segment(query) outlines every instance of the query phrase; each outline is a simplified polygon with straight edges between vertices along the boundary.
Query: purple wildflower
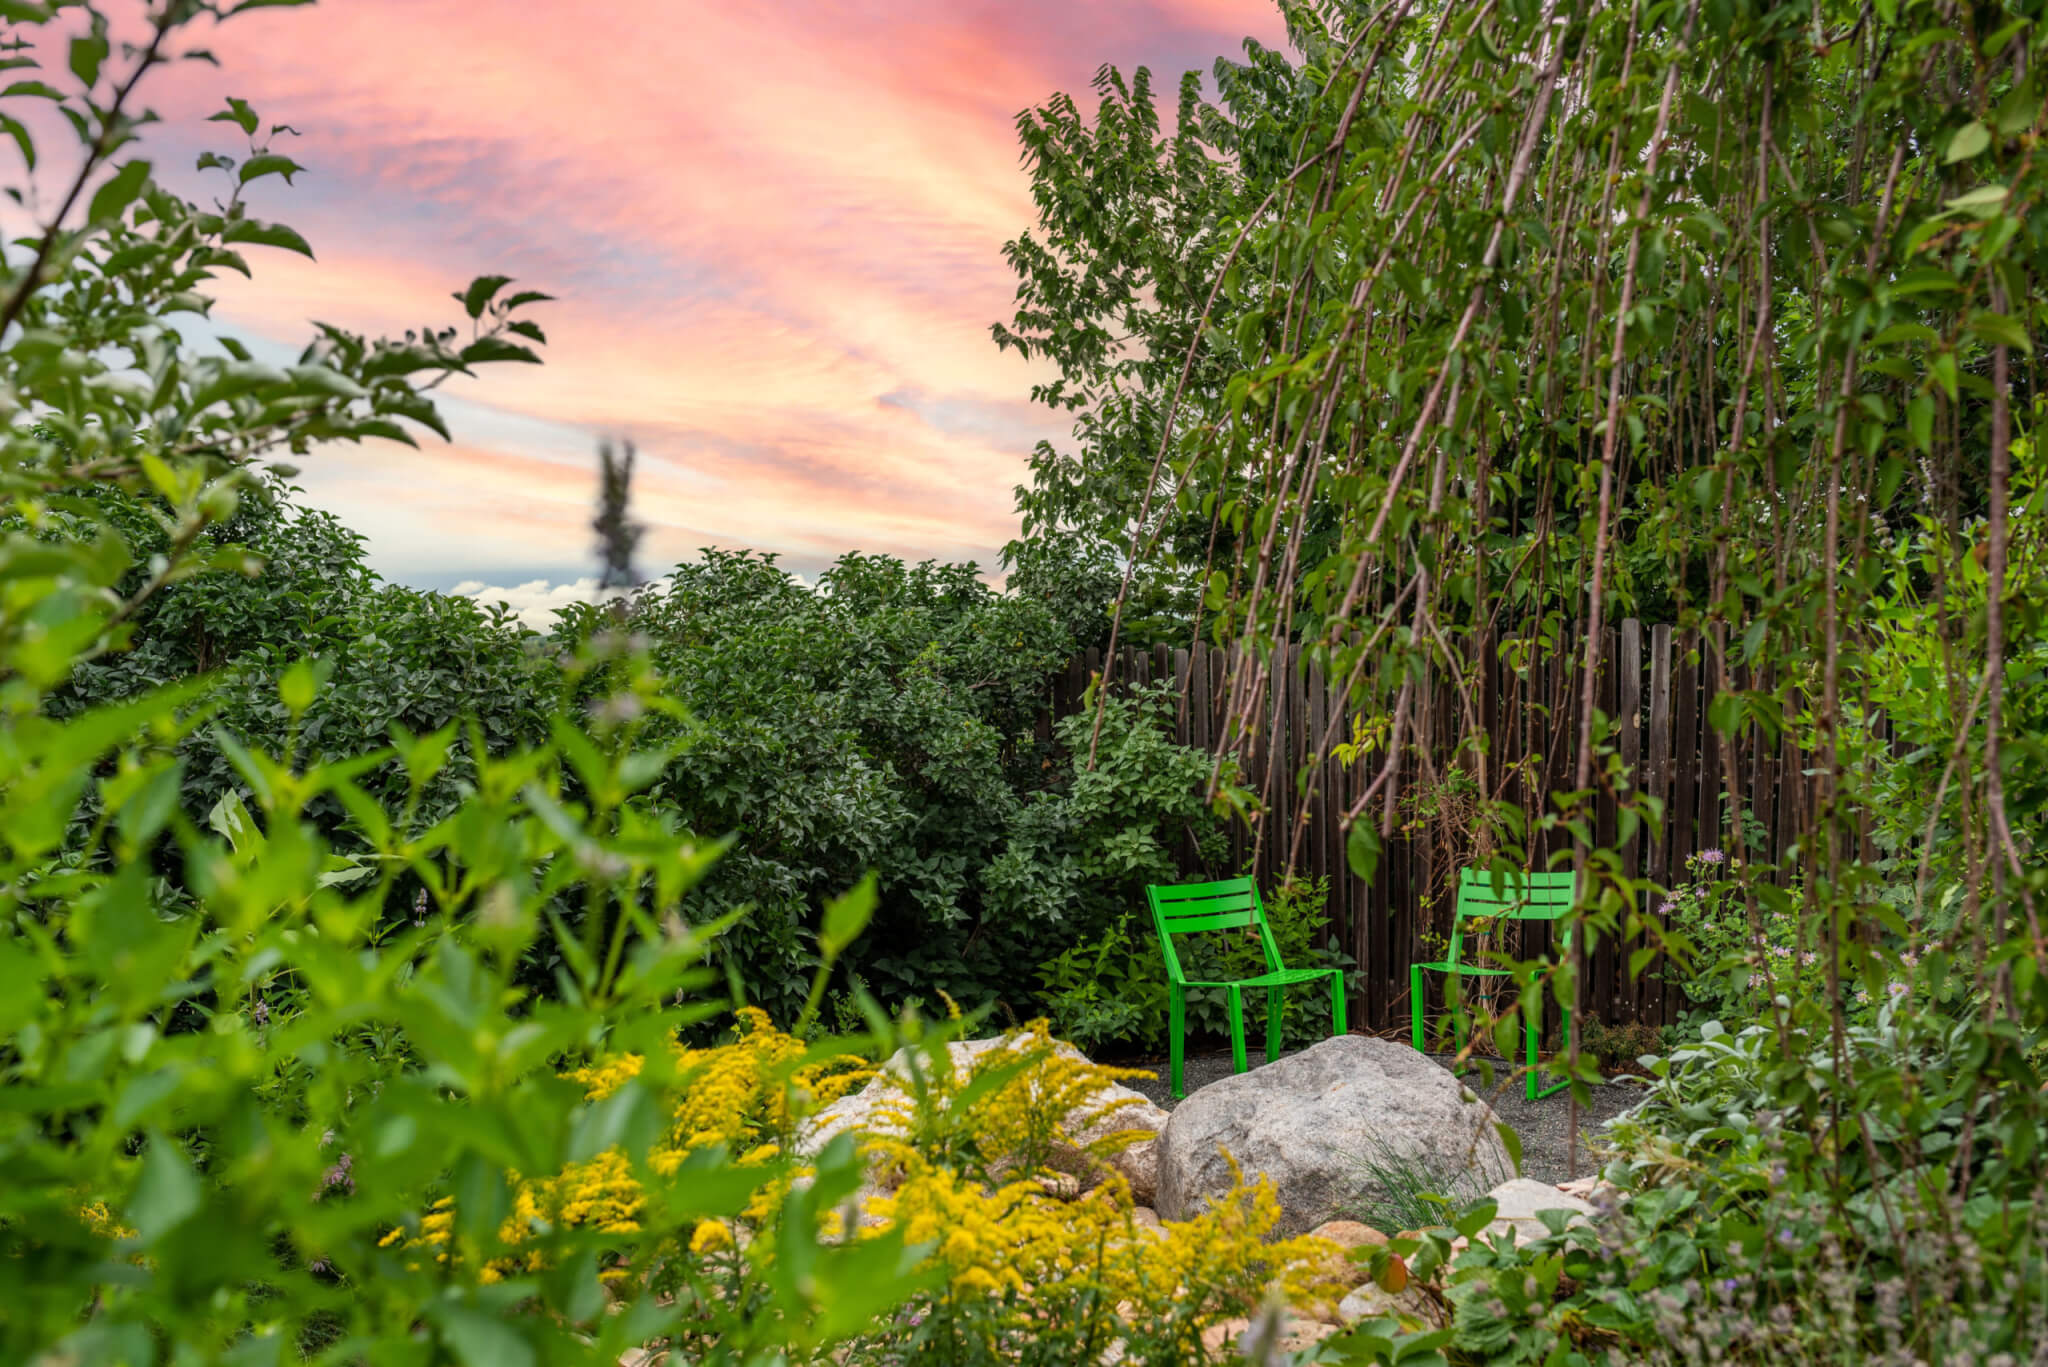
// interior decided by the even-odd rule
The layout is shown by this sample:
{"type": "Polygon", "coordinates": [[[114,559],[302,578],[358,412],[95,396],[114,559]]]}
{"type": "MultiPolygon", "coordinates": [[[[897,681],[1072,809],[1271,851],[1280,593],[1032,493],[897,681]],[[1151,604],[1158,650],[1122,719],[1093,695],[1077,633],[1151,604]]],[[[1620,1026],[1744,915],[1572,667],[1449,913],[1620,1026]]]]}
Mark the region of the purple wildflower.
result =
{"type": "Polygon", "coordinates": [[[1699,852],[1698,857],[1703,864],[1712,865],[1718,865],[1725,862],[1726,856],[1722,850],[1716,847],[1707,849],[1699,852]]]}

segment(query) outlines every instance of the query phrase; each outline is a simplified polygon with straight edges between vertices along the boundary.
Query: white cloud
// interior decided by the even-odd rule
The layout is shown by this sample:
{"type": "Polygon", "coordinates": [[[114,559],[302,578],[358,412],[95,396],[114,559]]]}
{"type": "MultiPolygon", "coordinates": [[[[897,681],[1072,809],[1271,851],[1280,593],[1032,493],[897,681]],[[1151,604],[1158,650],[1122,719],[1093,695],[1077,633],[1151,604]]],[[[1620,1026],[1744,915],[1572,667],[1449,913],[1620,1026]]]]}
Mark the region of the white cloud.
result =
{"type": "Polygon", "coordinates": [[[502,602],[512,608],[522,623],[536,630],[547,631],[553,626],[553,612],[576,603],[595,601],[610,595],[600,592],[595,577],[586,576],[560,584],[540,577],[511,587],[489,585],[477,580],[463,580],[448,591],[453,595],[470,598],[482,604],[502,602]]]}

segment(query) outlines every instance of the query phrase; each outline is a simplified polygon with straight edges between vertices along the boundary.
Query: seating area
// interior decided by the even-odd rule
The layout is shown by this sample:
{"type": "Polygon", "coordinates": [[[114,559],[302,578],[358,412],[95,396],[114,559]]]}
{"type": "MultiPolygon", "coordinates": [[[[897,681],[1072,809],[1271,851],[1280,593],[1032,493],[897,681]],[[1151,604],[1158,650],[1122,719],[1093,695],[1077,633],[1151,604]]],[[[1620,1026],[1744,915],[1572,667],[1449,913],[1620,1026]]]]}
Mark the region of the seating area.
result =
{"type": "MultiPolygon", "coordinates": [[[[1146,892],[1169,984],[1171,1095],[1183,1099],[1188,989],[1211,988],[1224,991],[1234,1074],[1248,1070],[1243,998],[1247,989],[1262,989],[1266,999],[1265,1061],[1276,1062],[1282,1055],[1286,989],[1314,983],[1328,984],[1332,1038],[1347,1034],[1344,975],[1339,968],[1288,968],[1278,952],[1255,878],[1244,877],[1213,882],[1148,886],[1146,892]],[[1184,972],[1174,937],[1233,932],[1256,937],[1266,972],[1228,980],[1189,979],[1184,972]]],[[[1554,923],[1552,953],[1570,953],[1569,925],[1556,925],[1572,907],[1576,893],[1574,873],[1460,869],[1445,958],[1409,965],[1410,1042],[1417,1052],[1426,1051],[1432,1017],[1430,987],[1440,982],[1450,1014],[1454,1049],[1463,1049],[1466,1017],[1458,1010],[1464,979],[1510,979],[1512,970],[1501,966],[1496,933],[1508,923],[1530,921],[1554,923]],[[1479,941],[1473,952],[1467,952],[1467,934],[1479,941]]],[[[1521,1022],[1524,1092],[1530,1102],[1554,1094],[1570,1084],[1561,1081],[1543,1087],[1540,1080],[1541,998],[1536,996],[1521,1022]]],[[[1565,1009],[1563,1029],[1569,1030],[1570,1012],[1565,1009]]]]}

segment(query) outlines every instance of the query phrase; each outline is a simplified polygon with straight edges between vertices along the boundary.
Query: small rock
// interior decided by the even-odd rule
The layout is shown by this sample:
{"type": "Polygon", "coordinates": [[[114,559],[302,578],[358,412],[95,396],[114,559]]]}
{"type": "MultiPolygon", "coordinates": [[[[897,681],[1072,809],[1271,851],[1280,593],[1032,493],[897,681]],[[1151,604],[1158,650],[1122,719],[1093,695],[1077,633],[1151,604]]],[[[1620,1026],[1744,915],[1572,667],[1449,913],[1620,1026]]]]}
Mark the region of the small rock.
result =
{"type": "Polygon", "coordinates": [[[1597,1206],[1604,1202],[1608,1204],[1619,1202],[1622,1190],[1600,1176],[1596,1175],[1557,1185],[1561,1193],[1583,1199],[1597,1206]]]}
{"type": "Polygon", "coordinates": [[[1375,1228],[1357,1221],[1340,1219],[1327,1222],[1310,1231],[1311,1237],[1324,1239],[1348,1250],[1365,1245],[1385,1245],[1389,1237],[1375,1228]]]}
{"type": "MultiPolygon", "coordinates": [[[[1293,1354],[1305,1351],[1338,1332],[1338,1324],[1291,1316],[1283,1322],[1275,1346],[1282,1353],[1293,1354]]],[[[1234,1362],[1240,1355],[1240,1343],[1251,1327],[1251,1321],[1242,1317],[1221,1321],[1203,1330],[1202,1341],[1208,1356],[1234,1362]]]]}
{"type": "Polygon", "coordinates": [[[1354,1289],[1337,1307],[1338,1322],[1346,1326],[1367,1318],[1391,1318],[1407,1327],[1427,1329],[1441,1328],[1445,1322],[1441,1307],[1418,1287],[1412,1285],[1399,1293],[1387,1293],[1374,1283],[1369,1282],[1354,1289]]]}
{"type": "Polygon", "coordinates": [[[1551,1185],[1525,1178],[1518,1178],[1496,1186],[1488,1194],[1497,1204],[1496,1218],[1481,1231],[1480,1239],[1490,1241],[1505,1233],[1517,1244],[1547,1236],[1549,1231],[1538,1216],[1538,1211],[1561,1210],[1571,1212],[1570,1224],[1584,1223],[1594,1212],[1592,1205],[1578,1196],[1566,1193],[1551,1185]]]}
{"type": "Polygon", "coordinates": [[[1303,1352],[1336,1333],[1338,1326],[1311,1319],[1291,1319],[1284,1327],[1277,1345],[1280,1351],[1291,1354],[1303,1352]]]}
{"type": "Polygon", "coordinates": [[[1065,1172],[1053,1172],[1039,1175],[1038,1181],[1040,1188],[1049,1196],[1057,1200],[1072,1201],[1081,1194],[1081,1182],[1075,1175],[1065,1172]]]}
{"type": "Polygon", "coordinates": [[[1352,1255],[1359,1248],[1386,1244],[1388,1238],[1380,1231],[1362,1223],[1350,1220],[1328,1221],[1310,1232],[1310,1237],[1322,1239],[1336,1246],[1336,1251],[1320,1266],[1319,1273],[1321,1280],[1349,1287],[1366,1280],[1366,1268],[1352,1255]]]}
{"type": "Polygon", "coordinates": [[[1228,1347],[1233,1347],[1250,1327],[1250,1320],[1240,1317],[1217,1322],[1202,1331],[1201,1339],[1206,1355],[1213,1358],[1219,1355],[1228,1347]]]}
{"type": "Polygon", "coordinates": [[[1155,1210],[1146,1206],[1135,1206],[1132,1211],[1132,1220],[1135,1227],[1144,1234],[1157,1239],[1168,1239],[1170,1235],[1155,1210]]]}

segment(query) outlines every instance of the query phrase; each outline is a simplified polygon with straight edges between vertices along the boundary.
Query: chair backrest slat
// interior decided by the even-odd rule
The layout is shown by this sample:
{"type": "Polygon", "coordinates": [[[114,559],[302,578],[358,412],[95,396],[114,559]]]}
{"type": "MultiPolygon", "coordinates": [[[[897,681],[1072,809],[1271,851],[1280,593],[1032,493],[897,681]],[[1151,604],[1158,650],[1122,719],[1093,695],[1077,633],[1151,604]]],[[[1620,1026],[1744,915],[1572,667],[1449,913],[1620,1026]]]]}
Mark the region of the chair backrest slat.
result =
{"type": "Polygon", "coordinates": [[[1256,927],[1269,970],[1282,968],[1265,919],[1255,880],[1247,877],[1206,883],[1147,886],[1147,896],[1172,980],[1183,981],[1183,974],[1171,940],[1173,935],[1256,927]]]}
{"type": "Polygon", "coordinates": [[[1458,919],[1476,916],[1554,920],[1568,912],[1575,900],[1574,876],[1571,872],[1502,873],[1468,868],[1461,870],[1455,912],[1458,919]]]}
{"type": "Polygon", "coordinates": [[[1170,916],[1165,919],[1168,930],[1176,934],[1243,927],[1252,923],[1254,919],[1249,910],[1201,915],[1179,916],[1170,916]]]}
{"type": "Polygon", "coordinates": [[[1462,963],[1462,938],[1464,921],[1475,918],[1556,921],[1568,913],[1576,899],[1575,875],[1570,871],[1504,872],[1466,868],[1460,870],[1449,948],[1448,962],[1462,963]]]}

